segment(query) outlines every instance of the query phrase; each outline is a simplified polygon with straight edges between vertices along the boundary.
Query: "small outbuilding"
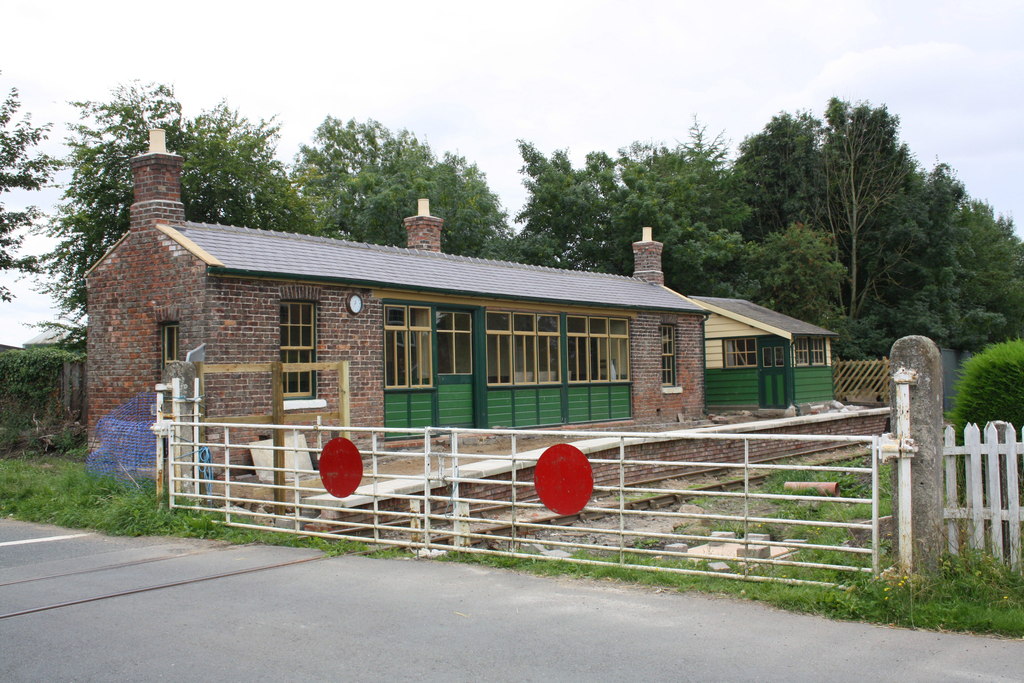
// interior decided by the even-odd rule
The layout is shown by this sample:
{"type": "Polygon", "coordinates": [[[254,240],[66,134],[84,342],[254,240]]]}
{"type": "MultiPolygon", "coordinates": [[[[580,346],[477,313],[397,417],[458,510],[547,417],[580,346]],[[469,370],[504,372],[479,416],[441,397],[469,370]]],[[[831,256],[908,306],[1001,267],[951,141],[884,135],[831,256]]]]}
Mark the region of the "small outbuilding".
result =
{"type": "Polygon", "coordinates": [[[742,299],[690,296],[690,300],[711,314],[705,325],[705,353],[707,407],[711,409],[731,409],[740,408],[781,409],[797,404],[833,400],[831,340],[839,336],[833,332],[742,299]]]}
{"type": "Polygon", "coordinates": [[[91,422],[158,382],[166,362],[185,359],[187,350],[203,348],[204,363],[222,368],[219,375],[206,377],[204,401],[209,417],[270,414],[272,393],[269,380],[240,373],[244,365],[286,362],[279,389],[289,410],[331,409],[347,393],[353,426],[410,428],[427,426],[524,427],[607,422],[663,423],[701,414],[704,406],[702,343],[705,312],[697,303],[663,286],[661,244],[652,240],[649,228],[634,246],[636,269],[632,278],[447,255],[439,250],[443,220],[429,215],[429,204],[422,199],[418,215],[405,219],[409,242],[405,248],[185,221],[180,188],[181,157],[167,152],[159,135],[153,135],[150,152],[132,160],[135,189],[130,231],[88,273],[88,374],[91,422]],[[338,373],[321,371],[319,365],[347,361],[347,388],[338,373]]]}

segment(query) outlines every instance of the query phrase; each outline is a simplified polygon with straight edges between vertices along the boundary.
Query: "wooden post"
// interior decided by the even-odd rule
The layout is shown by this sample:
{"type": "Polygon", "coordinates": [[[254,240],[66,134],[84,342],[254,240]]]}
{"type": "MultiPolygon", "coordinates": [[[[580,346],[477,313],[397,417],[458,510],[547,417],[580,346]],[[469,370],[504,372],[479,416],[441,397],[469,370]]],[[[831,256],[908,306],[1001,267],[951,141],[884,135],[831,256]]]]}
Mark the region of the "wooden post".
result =
{"type": "MultiPolygon", "coordinates": [[[[284,433],[282,429],[275,428],[273,432],[273,442],[274,450],[273,461],[275,470],[274,475],[274,501],[279,504],[275,506],[275,514],[283,514],[283,505],[279,505],[284,501],[284,490],[285,478],[283,470],[285,463],[285,454],[283,450],[278,450],[285,445],[284,433]]],[[[278,361],[272,363],[272,424],[277,425],[283,425],[284,419],[283,378],[282,363],[278,361]]]]}
{"type": "MultiPolygon", "coordinates": [[[[338,418],[341,426],[351,426],[350,419],[349,378],[349,365],[348,361],[339,361],[337,365],[338,379],[338,418]]],[[[350,439],[350,433],[344,431],[343,436],[350,439]]]]}

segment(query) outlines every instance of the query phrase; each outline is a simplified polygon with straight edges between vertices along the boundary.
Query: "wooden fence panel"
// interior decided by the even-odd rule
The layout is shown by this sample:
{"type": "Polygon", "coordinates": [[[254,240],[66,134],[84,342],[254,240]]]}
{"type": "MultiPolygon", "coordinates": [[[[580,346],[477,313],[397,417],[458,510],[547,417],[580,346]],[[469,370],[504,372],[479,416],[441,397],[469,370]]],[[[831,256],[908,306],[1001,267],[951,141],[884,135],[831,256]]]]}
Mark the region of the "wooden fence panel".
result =
{"type": "Polygon", "coordinates": [[[887,358],[873,360],[847,361],[836,359],[833,364],[833,380],[836,399],[843,402],[888,404],[889,382],[889,362],[887,358]]]}
{"type": "Polygon", "coordinates": [[[989,552],[1019,570],[1022,566],[1021,529],[1024,522],[1020,504],[1021,495],[1020,454],[1024,446],[1024,435],[1019,434],[1011,424],[988,424],[984,432],[971,423],[964,429],[964,446],[956,446],[953,427],[946,427],[944,448],[945,466],[945,495],[944,518],[947,528],[949,552],[956,554],[962,546],[961,535],[966,535],[969,548],[989,552]]]}

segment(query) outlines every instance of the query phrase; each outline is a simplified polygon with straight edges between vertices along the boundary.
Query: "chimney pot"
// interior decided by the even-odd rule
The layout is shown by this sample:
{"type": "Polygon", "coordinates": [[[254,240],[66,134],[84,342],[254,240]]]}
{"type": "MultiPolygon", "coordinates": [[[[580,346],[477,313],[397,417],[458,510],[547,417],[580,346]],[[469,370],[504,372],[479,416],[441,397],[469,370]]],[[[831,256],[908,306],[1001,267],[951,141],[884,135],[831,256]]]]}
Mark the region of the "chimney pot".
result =
{"type": "Polygon", "coordinates": [[[422,216],[430,216],[430,202],[429,198],[419,198],[418,201],[418,208],[417,215],[422,216]]]}
{"type": "Polygon", "coordinates": [[[653,227],[642,227],[642,241],[647,242],[653,241],[652,232],[653,234],[653,227]]]}
{"type": "Polygon", "coordinates": [[[151,129],[149,132],[149,153],[167,154],[165,131],[162,129],[151,129]]]}

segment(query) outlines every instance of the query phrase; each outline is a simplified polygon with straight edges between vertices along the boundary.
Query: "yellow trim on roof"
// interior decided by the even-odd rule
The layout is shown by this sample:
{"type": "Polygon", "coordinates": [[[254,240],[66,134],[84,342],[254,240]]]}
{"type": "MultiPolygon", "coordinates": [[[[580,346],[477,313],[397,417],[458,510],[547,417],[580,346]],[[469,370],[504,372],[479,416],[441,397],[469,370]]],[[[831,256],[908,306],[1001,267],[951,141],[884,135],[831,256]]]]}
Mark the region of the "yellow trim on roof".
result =
{"type": "Polygon", "coordinates": [[[223,267],[224,265],[220,260],[215,257],[191,240],[169,225],[157,224],[155,228],[172,239],[192,254],[209,266],[214,266],[223,267]]]}
{"type": "Polygon", "coordinates": [[[794,338],[792,333],[714,305],[703,301],[680,295],[688,301],[704,309],[750,326],[784,338],[790,342],[794,338]]]}

